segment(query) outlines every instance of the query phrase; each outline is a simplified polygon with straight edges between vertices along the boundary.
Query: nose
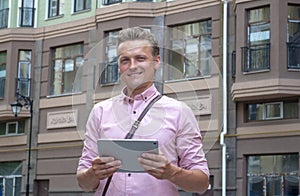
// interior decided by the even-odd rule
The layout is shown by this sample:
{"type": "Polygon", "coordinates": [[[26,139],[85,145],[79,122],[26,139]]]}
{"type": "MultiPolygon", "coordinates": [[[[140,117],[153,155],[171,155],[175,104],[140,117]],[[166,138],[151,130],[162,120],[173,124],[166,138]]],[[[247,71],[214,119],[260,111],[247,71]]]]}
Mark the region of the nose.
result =
{"type": "Polygon", "coordinates": [[[130,61],[129,69],[135,69],[137,67],[137,63],[135,59],[133,58],[131,58],[130,61]]]}

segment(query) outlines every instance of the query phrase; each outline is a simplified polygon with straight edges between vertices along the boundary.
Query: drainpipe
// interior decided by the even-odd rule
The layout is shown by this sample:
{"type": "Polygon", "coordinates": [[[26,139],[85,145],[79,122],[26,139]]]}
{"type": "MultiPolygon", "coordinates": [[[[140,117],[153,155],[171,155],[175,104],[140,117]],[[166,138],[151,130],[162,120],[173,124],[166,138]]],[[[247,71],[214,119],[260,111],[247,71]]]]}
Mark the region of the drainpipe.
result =
{"type": "Polygon", "coordinates": [[[226,145],[224,139],[224,138],[227,133],[227,0],[222,0],[223,4],[223,48],[222,46],[223,52],[223,101],[223,129],[220,135],[220,144],[222,147],[222,196],[226,196],[226,145]]]}

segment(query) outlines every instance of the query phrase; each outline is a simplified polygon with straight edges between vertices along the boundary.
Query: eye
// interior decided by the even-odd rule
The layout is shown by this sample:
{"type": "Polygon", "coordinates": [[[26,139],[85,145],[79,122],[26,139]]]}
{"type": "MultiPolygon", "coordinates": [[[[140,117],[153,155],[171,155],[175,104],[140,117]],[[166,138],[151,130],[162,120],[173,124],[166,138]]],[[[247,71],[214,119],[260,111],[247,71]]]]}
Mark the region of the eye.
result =
{"type": "Polygon", "coordinates": [[[144,62],[147,58],[148,57],[142,56],[137,56],[136,59],[138,62],[144,62]]]}
{"type": "Polygon", "coordinates": [[[129,60],[130,59],[125,58],[121,58],[123,59],[120,59],[120,64],[127,64],[129,60]]]}

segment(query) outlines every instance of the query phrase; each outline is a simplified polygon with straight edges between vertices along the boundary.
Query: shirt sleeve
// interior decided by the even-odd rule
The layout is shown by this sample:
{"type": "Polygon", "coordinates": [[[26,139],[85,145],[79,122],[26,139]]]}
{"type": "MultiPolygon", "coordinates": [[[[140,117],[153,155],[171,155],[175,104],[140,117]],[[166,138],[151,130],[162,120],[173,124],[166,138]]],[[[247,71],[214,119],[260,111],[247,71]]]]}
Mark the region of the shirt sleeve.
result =
{"type": "Polygon", "coordinates": [[[182,112],[181,121],[179,124],[179,130],[176,139],[177,152],[179,156],[179,164],[182,168],[191,170],[192,169],[199,169],[203,171],[209,177],[209,171],[206,158],[203,149],[202,139],[199,126],[197,121],[192,111],[186,104],[182,103],[182,112]]]}
{"type": "Polygon", "coordinates": [[[98,156],[98,152],[97,141],[99,137],[100,133],[99,131],[100,127],[102,113],[102,109],[96,105],[92,110],[90,113],[89,117],[86,124],[86,130],[84,144],[81,157],[80,156],[79,163],[76,171],[80,171],[80,170],[89,168],[93,159],[98,156]]]}

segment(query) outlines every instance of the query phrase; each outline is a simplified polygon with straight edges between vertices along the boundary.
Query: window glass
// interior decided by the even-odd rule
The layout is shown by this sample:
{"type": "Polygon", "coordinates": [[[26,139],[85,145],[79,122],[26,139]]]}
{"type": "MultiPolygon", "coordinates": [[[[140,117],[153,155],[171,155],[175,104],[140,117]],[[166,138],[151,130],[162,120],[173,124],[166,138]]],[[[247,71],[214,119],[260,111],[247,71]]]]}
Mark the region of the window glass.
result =
{"type": "Polygon", "coordinates": [[[260,103],[248,104],[247,107],[248,112],[247,114],[247,118],[249,121],[260,120],[281,119],[294,118],[298,118],[299,110],[298,103],[297,99],[292,101],[275,102],[265,103],[260,103]]]}
{"type": "Polygon", "coordinates": [[[248,175],[247,184],[247,196],[264,195],[283,195],[298,195],[299,191],[299,180],[298,176],[299,168],[299,163],[298,154],[286,154],[284,155],[272,155],[252,156],[248,156],[247,161],[248,166],[247,171],[247,177],[248,175]]]}
{"type": "Polygon", "coordinates": [[[21,195],[21,191],[22,171],[22,162],[0,162],[0,192],[1,190],[0,195],[5,192],[5,196],[17,196],[21,195]]]}
{"type": "Polygon", "coordinates": [[[49,7],[48,16],[49,18],[52,17],[58,16],[63,14],[64,8],[64,0],[49,0],[49,7]]]}
{"type": "Polygon", "coordinates": [[[91,0],[75,0],[75,6],[74,11],[76,12],[84,10],[91,9],[91,0]]]}
{"type": "Polygon", "coordinates": [[[20,120],[22,121],[12,122],[1,122],[0,125],[0,136],[8,135],[23,134],[24,134],[25,130],[25,120],[20,120]]]}
{"type": "Polygon", "coordinates": [[[11,123],[7,123],[7,131],[8,135],[12,134],[16,134],[17,132],[17,123],[15,122],[11,123]]]}
{"type": "Polygon", "coordinates": [[[30,85],[31,75],[31,56],[32,52],[29,50],[20,50],[19,52],[18,71],[18,81],[17,88],[18,86],[19,93],[25,96],[30,96],[30,89],[31,83],[30,85]]]}
{"type": "Polygon", "coordinates": [[[300,69],[300,60],[299,56],[300,50],[300,5],[289,5],[288,8],[288,37],[287,35],[288,41],[287,39],[288,45],[288,68],[291,69],[300,69]]]}
{"type": "Polygon", "coordinates": [[[269,69],[270,62],[270,7],[263,7],[255,9],[248,10],[248,35],[247,46],[242,48],[243,71],[245,72],[258,70],[269,69]]]}
{"type": "Polygon", "coordinates": [[[6,72],[6,58],[7,54],[5,50],[4,52],[0,52],[0,98],[3,98],[4,96],[5,88],[6,72]]]}
{"type": "Polygon", "coordinates": [[[117,38],[119,31],[120,30],[115,30],[117,31],[113,31],[107,32],[105,33],[106,41],[106,51],[105,55],[106,61],[103,66],[105,67],[100,70],[103,70],[101,74],[101,84],[107,84],[114,83],[119,81],[118,61],[117,52],[117,38]]]}
{"type": "Polygon", "coordinates": [[[108,5],[116,3],[120,3],[123,1],[121,0],[103,0],[103,5],[108,5]]]}
{"type": "Polygon", "coordinates": [[[77,75],[76,87],[74,86],[75,84],[75,80],[76,74],[80,74],[82,72],[77,72],[82,64],[83,62],[83,44],[73,44],[75,45],[71,45],[62,47],[54,48],[53,51],[53,75],[52,90],[51,94],[56,95],[74,92],[80,92],[81,90],[81,81],[77,81],[82,77],[78,76],[77,75]]]}
{"type": "Polygon", "coordinates": [[[211,20],[204,21],[198,22],[182,25],[172,27],[170,35],[171,40],[169,60],[170,64],[168,72],[168,80],[173,80],[186,78],[190,78],[210,75],[211,63],[211,25],[212,27],[211,20]]]}

